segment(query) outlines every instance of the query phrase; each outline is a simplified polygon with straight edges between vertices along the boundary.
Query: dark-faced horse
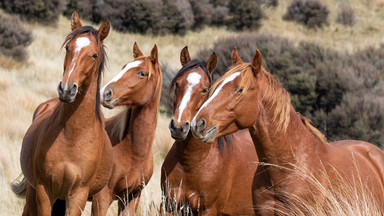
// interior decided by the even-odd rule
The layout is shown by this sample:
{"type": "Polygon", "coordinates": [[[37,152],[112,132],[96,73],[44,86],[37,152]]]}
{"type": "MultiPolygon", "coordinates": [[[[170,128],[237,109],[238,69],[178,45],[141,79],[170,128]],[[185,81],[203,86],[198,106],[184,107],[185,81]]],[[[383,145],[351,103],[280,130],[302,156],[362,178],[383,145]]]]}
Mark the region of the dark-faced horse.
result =
{"type": "MultiPolygon", "coordinates": [[[[266,163],[267,171],[270,178],[277,205],[275,206],[287,206],[291,202],[286,202],[286,195],[305,201],[322,209],[320,201],[325,198],[308,178],[300,174],[297,170],[305,170],[320,186],[326,190],[343,188],[345,184],[361,181],[361,186],[366,187],[368,195],[372,195],[371,203],[375,203],[382,210],[384,206],[384,184],[383,180],[384,154],[378,147],[363,141],[345,140],[327,144],[325,137],[304,118],[294,110],[288,93],[274,77],[262,67],[262,54],[257,50],[251,63],[244,63],[234,50],[232,60],[237,63],[222,77],[214,84],[209,99],[204,103],[195,116],[191,124],[195,136],[204,141],[209,143],[214,141],[216,137],[224,136],[240,129],[248,128],[252,137],[260,161],[266,163]]],[[[263,208],[260,204],[264,199],[255,199],[258,208],[263,208]]]]}
{"type": "Polygon", "coordinates": [[[26,187],[26,206],[24,210],[24,215],[51,215],[51,207],[58,198],[66,201],[66,215],[81,215],[88,198],[103,188],[109,179],[112,168],[112,147],[105,129],[104,117],[100,111],[99,90],[100,79],[105,60],[103,41],[109,33],[110,24],[107,19],[97,31],[93,27],[81,25],[77,12],[74,12],[71,19],[71,27],[72,31],[66,38],[64,44],[66,51],[63,76],[57,88],[59,98],[52,99],[39,105],[34,114],[34,120],[23,140],[20,159],[22,171],[25,179],[20,185],[13,185],[18,191],[22,191],[21,187],[26,187]]]}
{"type": "Polygon", "coordinates": [[[133,215],[139,203],[141,192],[145,184],[147,184],[153,173],[153,161],[152,146],[154,138],[161,92],[162,80],[161,68],[158,59],[158,50],[156,44],[148,57],[143,55],[136,43],[133,48],[134,60],[123,67],[121,71],[101,89],[102,103],[105,107],[112,109],[117,106],[123,106],[124,110],[115,116],[106,120],[106,129],[113,146],[113,168],[112,175],[106,187],[93,197],[92,209],[93,215],[106,215],[108,208],[113,200],[118,200],[119,210],[119,215],[133,215]]]}
{"type": "Polygon", "coordinates": [[[180,59],[182,67],[170,84],[170,90],[174,89],[173,116],[169,126],[172,137],[176,140],[168,154],[162,166],[161,185],[165,199],[162,204],[164,213],[174,213],[178,212],[187,216],[187,207],[195,215],[254,215],[252,196],[252,187],[254,180],[259,182],[262,174],[255,176],[258,161],[255,149],[248,131],[243,130],[222,138],[216,139],[212,145],[208,145],[193,137],[190,131],[190,121],[207,98],[212,82],[212,75],[217,63],[217,57],[215,53],[205,62],[195,59],[191,61],[187,46],[181,52],[180,59]]]}

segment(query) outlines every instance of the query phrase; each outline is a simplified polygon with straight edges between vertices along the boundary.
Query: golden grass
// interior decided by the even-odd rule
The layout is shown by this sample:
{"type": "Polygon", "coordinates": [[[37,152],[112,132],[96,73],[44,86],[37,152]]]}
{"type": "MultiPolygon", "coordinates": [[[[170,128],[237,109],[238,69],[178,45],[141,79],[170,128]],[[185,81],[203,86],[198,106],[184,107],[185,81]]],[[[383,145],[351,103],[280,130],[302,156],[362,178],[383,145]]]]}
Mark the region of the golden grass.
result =
{"type": "MultiPolygon", "coordinates": [[[[62,75],[64,51],[60,51],[60,46],[70,29],[70,21],[66,18],[60,17],[57,27],[45,26],[38,24],[24,24],[26,28],[31,30],[35,39],[28,49],[30,57],[26,63],[20,63],[0,55],[0,145],[1,149],[0,158],[0,185],[2,197],[0,199],[0,211],[2,215],[21,215],[24,200],[17,198],[10,190],[9,183],[20,174],[19,154],[23,137],[31,122],[34,109],[42,102],[53,97],[57,97],[56,87],[62,75]]],[[[311,30],[293,22],[283,22],[281,17],[285,13],[285,9],[291,1],[280,0],[277,9],[266,9],[267,19],[263,20],[263,25],[259,31],[263,33],[273,33],[289,39],[297,43],[301,41],[311,41],[329,48],[352,51],[371,45],[377,45],[384,41],[382,24],[384,17],[383,1],[360,0],[345,0],[356,12],[357,22],[354,27],[345,27],[335,22],[341,1],[331,0],[323,0],[329,7],[331,12],[329,25],[317,30],[311,30]]],[[[215,40],[239,34],[220,28],[209,27],[199,32],[190,32],[183,36],[166,35],[162,36],[150,36],[146,35],[121,33],[112,30],[105,42],[109,59],[102,83],[104,84],[119,72],[123,65],[133,60],[132,53],[133,42],[137,41],[140,48],[147,56],[155,43],[159,46],[159,62],[165,62],[175,69],[180,67],[179,56],[180,50],[188,44],[192,57],[202,48],[212,48],[215,40]]],[[[153,176],[148,186],[144,189],[138,214],[142,215],[155,214],[153,210],[159,208],[147,208],[153,204],[159,205],[161,195],[160,184],[160,168],[165,156],[173,141],[170,136],[167,126],[169,121],[167,117],[159,115],[159,119],[155,142],[153,147],[155,168],[153,176]]],[[[109,215],[116,215],[116,203],[110,208],[109,215]]],[[[107,117],[117,112],[102,109],[107,117]]],[[[90,215],[89,204],[84,214],[90,215]]]]}

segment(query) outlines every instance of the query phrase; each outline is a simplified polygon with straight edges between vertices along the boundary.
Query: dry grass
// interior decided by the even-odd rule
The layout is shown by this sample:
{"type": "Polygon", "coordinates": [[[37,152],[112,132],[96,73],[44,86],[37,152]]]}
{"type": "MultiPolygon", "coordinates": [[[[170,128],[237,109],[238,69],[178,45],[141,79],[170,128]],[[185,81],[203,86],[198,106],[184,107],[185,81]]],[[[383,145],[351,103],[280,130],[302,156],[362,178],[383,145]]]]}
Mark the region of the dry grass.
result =
{"type": "MultiPolygon", "coordinates": [[[[22,139],[31,122],[33,112],[37,105],[50,98],[57,96],[56,87],[62,73],[64,52],[59,49],[70,28],[69,20],[61,16],[57,27],[48,27],[37,24],[25,24],[25,27],[31,30],[35,39],[28,49],[30,57],[27,63],[18,63],[4,56],[0,56],[0,113],[1,118],[0,125],[0,186],[2,195],[0,199],[0,211],[2,215],[20,215],[24,201],[16,198],[12,193],[8,184],[20,174],[19,155],[22,139]]],[[[369,45],[376,45],[384,41],[383,35],[384,31],[383,24],[384,14],[383,1],[360,0],[346,0],[342,1],[330,0],[322,0],[328,5],[331,12],[330,17],[330,24],[316,31],[295,23],[282,21],[282,17],[290,1],[279,0],[279,8],[266,10],[269,19],[264,20],[260,32],[277,34],[297,42],[304,41],[312,41],[327,47],[342,50],[353,51],[369,45]],[[341,2],[347,2],[356,12],[356,23],[354,27],[345,27],[335,22],[339,9],[337,5],[341,2]]],[[[111,31],[109,37],[105,41],[109,58],[108,66],[103,79],[104,84],[114,76],[120,70],[123,65],[132,60],[132,45],[136,40],[144,54],[148,54],[155,43],[158,45],[160,62],[167,62],[171,67],[176,68],[180,67],[179,54],[182,47],[189,45],[192,57],[202,48],[211,48],[216,40],[225,37],[233,36],[238,33],[228,31],[222,28],[207,28],[200,32],[190,32],[185,37],[168,35],[162,36],[153,36],[134,34],[125,34],[111,31]]],[[[155,162],[154,174],[149,184],[144,190],[138,214],[143,215],[153,214],[158,208],[161,195],[160,188],[160,168],[163,160],[172,142],[167,127],[169,120],[166,116],[159,115],[159,119],[154,146],[155,162]],[[155,208],[148,208],[154,204],[155,208]]],[[[110,215],[116,215],[116,203],[110,210],[110,215]]],[[[111,116],[114,112],[103,109],[106,116],[111,116]]],[[[89,216],[89,206],[84,213],[89,216]]]]}

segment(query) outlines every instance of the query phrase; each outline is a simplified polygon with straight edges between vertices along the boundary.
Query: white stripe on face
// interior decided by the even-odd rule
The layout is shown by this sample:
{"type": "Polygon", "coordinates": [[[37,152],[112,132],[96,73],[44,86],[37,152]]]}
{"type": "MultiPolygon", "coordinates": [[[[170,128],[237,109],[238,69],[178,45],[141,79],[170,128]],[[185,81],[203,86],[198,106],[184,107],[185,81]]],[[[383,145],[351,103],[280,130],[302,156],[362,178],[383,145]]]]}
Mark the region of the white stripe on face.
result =
{"type": "Polygon", "coordinates": [[[178,123],[180,123],[181,117],[183,112],[187,105],[190,100],[193,88],[198,84],[200,83],[201,75],[196,72],[193,72],[189,74],[187,78],[188,84],[186,92],[184,95],[179,107],[179,110],[178,123]]]}
{"type": "MultiPolygon", "coordinates": [[[[80,52],[82,48],[87,47],[90,43],[90,42],[89,38],[85,37],[80,37],[76,39],[76,45],[74,59],[73,57],[72,62],[77,62],[76,61],[80,52]]],[[[68,81],[73,71],[76,64],[77,63],[74,63],[74,64],[70,72],[69,73],[64,89],[67,90],[68,85],[68,81]]]]}
{"type": "Polygon", "coordinates": [[[111,80],[102,88],[100,94],[103,95],[105,88],[105,87],[114,82],[118,81],[127,71],[131,69],[139,66],[142,62],[143,61],[138,60],[136,61],[134,61],[129,63],[124,67],[122,71],[121,71],[111,80]]]}
{"type": "Polygon", "coordinates": [[[194,127],[195,127],[196,121],[196,117],[202,109],[210,103],[219,93],[226,83],[233,81],[236,77],[240,75],[240,72],[235,72],[224,80],[215,91],[211,97],[204,103],[196,114],[192,121],[191,126],[194,127]]]}

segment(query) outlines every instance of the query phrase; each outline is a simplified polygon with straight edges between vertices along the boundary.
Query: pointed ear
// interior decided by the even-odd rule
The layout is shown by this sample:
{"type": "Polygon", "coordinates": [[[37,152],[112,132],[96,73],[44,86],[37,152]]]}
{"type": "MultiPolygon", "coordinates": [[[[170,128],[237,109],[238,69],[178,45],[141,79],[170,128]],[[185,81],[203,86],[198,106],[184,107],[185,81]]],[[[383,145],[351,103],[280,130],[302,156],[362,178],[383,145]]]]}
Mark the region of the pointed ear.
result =
{"type": "Polygon", "coordinates": [[[262,56],[259,50],[257,49],[255,54],[253,58],[252,59],[251,67],[253,72],[254,72],[254,75],[258,75],[256,74],[260,71],[262,64],[262,56]]]}
{"type": "Polygon", "coordinates": [[[158,49],[156,43],[151,51],[150,56],[150,58],[153,64],[156,64],[154,63],[158,62],[158,49]]]}
{"type": "Polygon", "coordinates": [[[218,58],[215,52],[211,55],[211,56],[207,62],[206,67],[212,76],[212,74],[213,72],[216,67],[218,59],[218,58]]]}
{"type": "Polygon", "coordinates": [[[232,65],[237,65],[235,64],[243,63],[243,61],[238,54],[237,49],[235,46],[232,52],[232,65]]]}
{"type": "Polygon", "coordinates": [[[188,50],[188,46],[186,46],[181,50],[180,57],[180,61],[183,67],[185,65],[190,61],[191,61],[190,55],[188,50]]]}
{"type": "Polygon", "coordinates": [[[106,19],[102,25],[100,27],[98,31],[99,38],[101,42],[108,36],[110,29],[110,23],[108,19],[106,19]]]}
{"type": "Polygon", "coordinates": [[[138,46],[137,42],[135,42],[133,48],[133,56],[135,60],[137,58],[143,56],[142,52],[141,51],[138,46]]]}
{"type": "Polygon", "coordinates": [[[71,30],[73,31],[78,28],[82,27],[82,25],[80,21],[79,16],[77,11],[75,11],[72,13],[71,20],[71,30]]]}

